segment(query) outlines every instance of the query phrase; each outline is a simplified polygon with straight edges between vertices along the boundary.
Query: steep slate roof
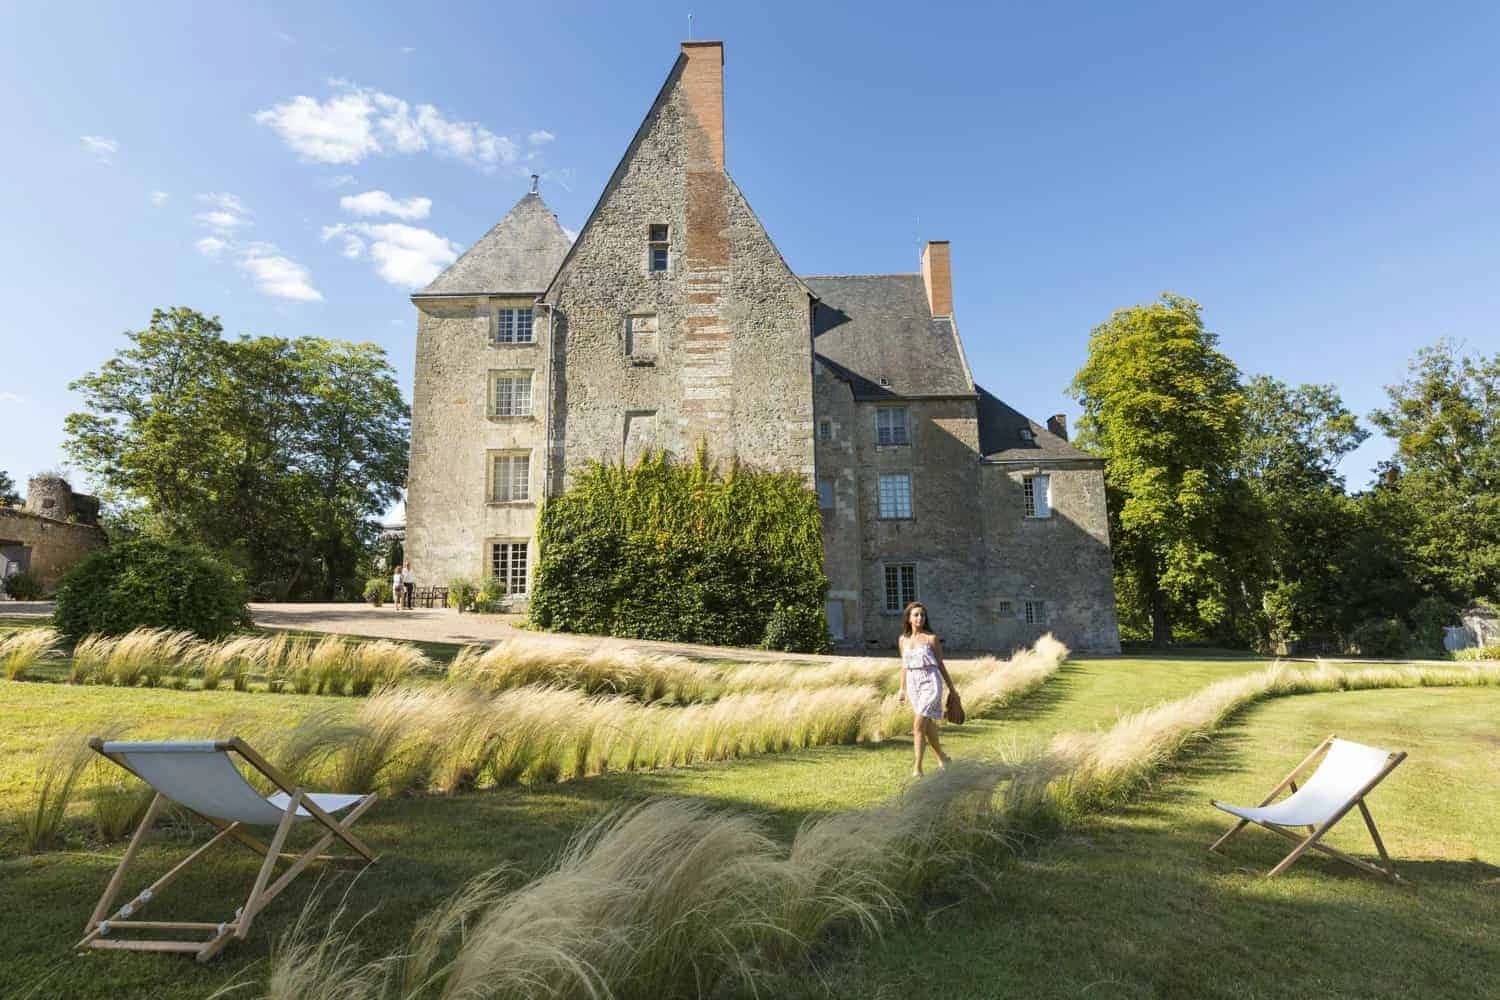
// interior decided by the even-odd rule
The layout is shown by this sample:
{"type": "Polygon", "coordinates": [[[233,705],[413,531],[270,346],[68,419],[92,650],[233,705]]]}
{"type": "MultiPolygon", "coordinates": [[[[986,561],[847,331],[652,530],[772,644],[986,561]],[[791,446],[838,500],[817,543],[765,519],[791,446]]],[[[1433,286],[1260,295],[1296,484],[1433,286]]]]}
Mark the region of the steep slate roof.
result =
{"type": "Polygon", "coordinates": [[[435,295],[520,293],[538,294],[545,290],[572,244],[552,211],[536,192],[524,196],[506,216],[416,296],[435,295]]]}
{"type": "Polygon", "coordinates": [[[981,387],[978,387],[978,427],[980,450],[985,459],[993,461],[1026,461],[1085,460],[1102,463],[1102,459],[1087,454],[1023,415],[981,387]],[[1023,441],[1019,432],[1022,427],[1029,427],[1033,435],[1033,441],[1023,441]]]}
{"type": "Polygon", "coordinates": [[[922,277],[918,274],[886,275],[803,276],[802,280],[818,298],[813,315],[814,354],[836,373],[850,381],[856,399],[935,396],[972,396],[975,392],[951,319],[932,317],[922,277]],[[878,384],[882,375],[890,381],[888,387],[878,384]]]}

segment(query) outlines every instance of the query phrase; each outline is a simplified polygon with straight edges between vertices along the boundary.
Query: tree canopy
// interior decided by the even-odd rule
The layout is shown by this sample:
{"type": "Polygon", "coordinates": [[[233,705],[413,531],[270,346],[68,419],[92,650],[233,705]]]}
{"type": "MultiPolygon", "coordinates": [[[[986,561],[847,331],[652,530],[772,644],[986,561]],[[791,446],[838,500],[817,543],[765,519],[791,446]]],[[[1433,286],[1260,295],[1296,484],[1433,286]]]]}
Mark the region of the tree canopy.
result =
{"type": "Polygon", "coordinates": [[[400,495],[406,475],[409,413],[382,348],[320,338],[224,337],[220,320],[181,307],[155,311],[147,328],[126,334],[132,345],[70,386],[83,394],[86,409],[66,418],[67,448],[74,460],[103,484],[106,497],[131,509],[132,519],[152,533],[205,545],[240,565],[255,596],[274,599],[357,597],[363,581],[358,565],[379,531],[375,519],[400,495]]]}
{"type": "Polygon", "coordinates": [[[18,506],[23,502],[21,497],[15,492],[15,484],[6,471],[0,469],[0,506],[18,506]]]}

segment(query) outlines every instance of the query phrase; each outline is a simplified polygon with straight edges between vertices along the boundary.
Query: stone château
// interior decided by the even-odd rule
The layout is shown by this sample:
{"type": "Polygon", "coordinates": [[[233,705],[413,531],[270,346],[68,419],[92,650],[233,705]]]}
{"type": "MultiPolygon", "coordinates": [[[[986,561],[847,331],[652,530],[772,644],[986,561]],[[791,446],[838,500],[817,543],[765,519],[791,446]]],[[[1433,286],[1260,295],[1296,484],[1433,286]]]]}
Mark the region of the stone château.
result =
{"type": "Polygon", "coordinates": [[[688,41],[577,238],[571,240],[535,189],[413,300],[418,312],[406,552],[419,578],[440,584],[455,576],[492,576],[523,604],[537,556],[535,530],[539,500],[562,491],[586,461],[630,459],[649,446],[687,455],[702,438],[715,454],[804,475],[823,507],[829,629],[841,646],[892,646],[904,604],[920,598],[950,647],[1005,650],[1050,630],[1076,649],[1118,651],[1102,462],[1068,445],[1062,417],[1040,427],[973,382],[954,315],[950,245],[928,242],[914,274],[799,276],[791,271],[725,167],[722,43],[688,41]]]}

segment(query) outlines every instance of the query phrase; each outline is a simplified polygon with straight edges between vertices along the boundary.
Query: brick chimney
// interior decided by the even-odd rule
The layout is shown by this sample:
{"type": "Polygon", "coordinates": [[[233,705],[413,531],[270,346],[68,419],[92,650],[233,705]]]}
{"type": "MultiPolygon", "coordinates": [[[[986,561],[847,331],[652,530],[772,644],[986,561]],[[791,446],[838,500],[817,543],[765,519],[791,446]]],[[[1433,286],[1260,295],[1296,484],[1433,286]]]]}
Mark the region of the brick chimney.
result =
{"type": "Polygon", "coordinates": [[[921,270],[932,316],[937,317],[953,317],[953,305],[950,248],[949,241],[929,241],[923,249],[921,260],[921,270]]]}
{"type": "Polygon", "coordinates": [[[721,41],[686,41],[680,45],[686,61],[681,80],[682,91],[702,133],[701,137],[693,136],[689,142],[689,170],[723,169],[725,164],[723,93],[723,45],[721,41]]]}
{"type": "Polygon", "coordinates": [[[1053,414],[1047,419],[1046,424],[1048,431],[1052,434],[1066,441],[1068,439],[1067,420],[1066,414],[1053,414]]]}

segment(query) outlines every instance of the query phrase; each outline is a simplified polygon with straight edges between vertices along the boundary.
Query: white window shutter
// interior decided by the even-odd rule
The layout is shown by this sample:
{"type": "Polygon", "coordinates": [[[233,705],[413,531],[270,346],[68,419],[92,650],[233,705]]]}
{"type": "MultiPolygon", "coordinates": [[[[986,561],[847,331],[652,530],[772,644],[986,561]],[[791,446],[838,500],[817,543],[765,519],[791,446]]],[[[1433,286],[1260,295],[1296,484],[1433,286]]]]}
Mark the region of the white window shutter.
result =
{"type": "Polygon", "coordinates": [[[1050,517],[1051,510],[1050,499],[1050,475],[1035,476],[1035,492],[1034,496],[1035,516],[1040,517],[1050,517]]]}

